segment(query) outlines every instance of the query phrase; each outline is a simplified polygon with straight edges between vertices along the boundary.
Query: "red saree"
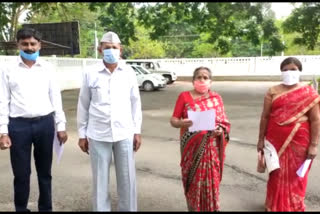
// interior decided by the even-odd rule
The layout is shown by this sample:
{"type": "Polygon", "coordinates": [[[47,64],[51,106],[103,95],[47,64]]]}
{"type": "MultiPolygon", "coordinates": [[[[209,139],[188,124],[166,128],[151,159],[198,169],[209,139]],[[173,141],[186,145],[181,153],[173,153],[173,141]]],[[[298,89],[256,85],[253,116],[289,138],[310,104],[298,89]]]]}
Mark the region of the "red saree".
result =
{"type": "Polygon", "coordinates": [[[310,140],[310,126],[307,118],[305,114],[315,105],[319,103],[319,96],[315,90],[310,86],[303,85],[293,90],[280,95],[273,100],[266,135],[266,139],[271,142],[279,154],[280,168],[270,173],[267,185],[267,193],[265,205],[267,211],[305,211],[305,206],[304,201],[307,183],[308,174],[311,164],[304,178],[301,178],[297,176],[296,172],[305,160],[307,156],[307,151],[310,140]],[[279,152],[282,145],[288,143],[288,145],[285,149],[279,152]]]}
{"type": "MultiPolygon", "coordinates": [[[[181,151],[181,160],[180,164],[181,168],[184,191],[189,211],[215,211],[219,210],[219,186],[222,174],[223,161],[225,156],[224,149],[226,145],[226,139],[220,138],[224,141],[217,140],[211,135],[211,131],[190,132],[186,129],[180,129],[181,151]],[[224,144],[220,144],[220,142],[224,142],[224,144]]],[[[224,135],[227,139],[230,128],[230,124],[225,113],[223,103],[221,97],[216,93],[210,91],[208,95],[195,99],[192,98],[190,92],[186,91],[181,93],[178,98],[173,115],[173,117],[180,118],[187,118],[187,110],[202,111],[212,109],[216,109],[216,125],[222,127],[224,131],[224,135]]]]}

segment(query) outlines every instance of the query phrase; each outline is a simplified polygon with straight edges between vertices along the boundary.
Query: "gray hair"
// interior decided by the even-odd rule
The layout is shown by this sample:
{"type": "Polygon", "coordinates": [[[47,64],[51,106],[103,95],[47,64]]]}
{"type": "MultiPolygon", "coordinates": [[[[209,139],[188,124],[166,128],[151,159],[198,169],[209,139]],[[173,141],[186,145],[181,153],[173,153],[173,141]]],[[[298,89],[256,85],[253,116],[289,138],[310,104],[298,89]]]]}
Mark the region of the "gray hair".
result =
{"type": "Polygon", "coordinates": [[[207,67],[202,66],[197,68],[196,68],[193,73],[193,81],[194,81],[196,76],[198,75],[199,71],[205,69],[203,70],[207,70],[209,74],[209,78],[212,79],[212,74],[211,70],[207,67]]]}

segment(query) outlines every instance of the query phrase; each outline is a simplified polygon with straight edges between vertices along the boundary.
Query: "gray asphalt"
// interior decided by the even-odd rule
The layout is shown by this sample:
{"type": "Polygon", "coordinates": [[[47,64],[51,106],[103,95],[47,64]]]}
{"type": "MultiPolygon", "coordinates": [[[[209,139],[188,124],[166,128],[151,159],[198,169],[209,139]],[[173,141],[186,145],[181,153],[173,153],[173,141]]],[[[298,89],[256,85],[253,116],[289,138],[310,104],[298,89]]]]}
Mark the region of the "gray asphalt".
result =
{"type": "MultiPolygon", "coordinates": [[[[191,82],[176,82],[162,90],[151,92],[141,92],[143,113],[142,138],[142,146],[135,156],[136,160],[138,191],[138,211],[186,211],[187,209],[183,192],[180,172],[179,130],[171,127],[169,122],[178,94],[182,91],[191,89],[191,82]]],[[[270,86],[277,84],[279,82],[214,82],[212,88],[222,96],[227,114],[231,123],[231,140],[226,150],[226,159],[224,173],[220,191],[221,211],[264,211],[263,205],[265,198],[267,174],[256,173],[256,163],[257,159],[256,144],[258,135],[260,114],[261,114],[264,94],[270,86]]],[[[79,91],[75,90],[63,91],[63,102],[68,122],[67,126],[69,137],[61,162],[57,165],[55,156],[52,170],[53,178],[53,203],[55,211],[91,211],[91,171],[89,157],[78,148],[76,126],[76,104],[79,91]]],[[[9,157],[9,151],[0,151],[0,211],[14,211],[13,202],[13,179],[9,157]]],[[[314,162],[309,177],[306,198],[307,211],[320,211],[320,187],[318,183],[320,175],[319,155],[314,162]]],[[[32,211],[37,211],[37,205],[38,189],[35,169],[33,165],[29,206],[32,211]]],[[[116,211],[117,199],[115,173],[112,165],[110,183],[112,202],[112,210],[116,211]]]]}

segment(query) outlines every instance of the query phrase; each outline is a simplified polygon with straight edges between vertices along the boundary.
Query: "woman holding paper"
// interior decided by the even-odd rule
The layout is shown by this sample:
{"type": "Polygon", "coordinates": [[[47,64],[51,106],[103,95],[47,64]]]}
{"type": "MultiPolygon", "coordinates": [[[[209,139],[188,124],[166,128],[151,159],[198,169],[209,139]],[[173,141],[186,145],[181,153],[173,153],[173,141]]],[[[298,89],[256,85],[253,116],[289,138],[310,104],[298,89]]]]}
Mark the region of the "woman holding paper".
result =
{"type": "Polygon", "coordinates": [[[215,211],[219,210],[219,186],[222,176],[223,162],[225,154],[224,149],[228,140],[228,134],[230,130],[230,124],[225,113],[221,96],[217,93],[210,90],[212,73],[209,68],[203,67],[199,67],[194,71],[193,78],[193,83],[194,89],[190,91],[185,91],[180,94],[177,100],[173,114],[170,121],[171,125],[176,128],[180,128],[181,154],[181,160],[180,164],[181,168],[184,191],[189,211],[215,211]],[[189,128],[193,125],[192,120],[188,119],[188,111],[196,113],[207,111],[210,113],[214,110],[213,116],[206,119],[214,121],[215,125],[211,130],[205,130],[190,132],[189,128]]]}
{"type": "Polygon", "coordinates": [[[320,125],[319,104],[320,98],[316,90],[309,85],[305,84],[299,82],[299,76],[302,69],[302,64],[297,58],[289,57],[281,63],[280,67],[283,83],[272,87],[267,92],[264,99],[264,105],[260,123],[260,130],[257,150],[262,152],[266,142],[271,144],[276,149],[279,159],[280,168],[269,173],[269,177],[267,185],[267,192],[265,204],[266,211],[305,211],[305,206],[304,201],[307,183],[307,178],[310,166],[303,178],[297,175],[297,171],[307,159],[313,159],[317,153],[317,147],[319,136],[320,125]]]}

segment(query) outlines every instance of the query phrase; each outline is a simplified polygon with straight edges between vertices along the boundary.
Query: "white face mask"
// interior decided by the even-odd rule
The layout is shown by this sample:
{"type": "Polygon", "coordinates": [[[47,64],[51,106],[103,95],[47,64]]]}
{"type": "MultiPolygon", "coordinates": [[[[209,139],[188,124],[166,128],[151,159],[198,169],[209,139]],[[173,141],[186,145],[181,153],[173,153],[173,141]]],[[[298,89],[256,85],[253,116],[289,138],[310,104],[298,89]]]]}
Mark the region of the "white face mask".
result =
{"type": "Polygon", "coordinates": [[[298,70],[288,70],[290,71],[281,72],[283,84],[286,85],[292,85],[297,84],[300,80],[300,71],[298,70]]]}

